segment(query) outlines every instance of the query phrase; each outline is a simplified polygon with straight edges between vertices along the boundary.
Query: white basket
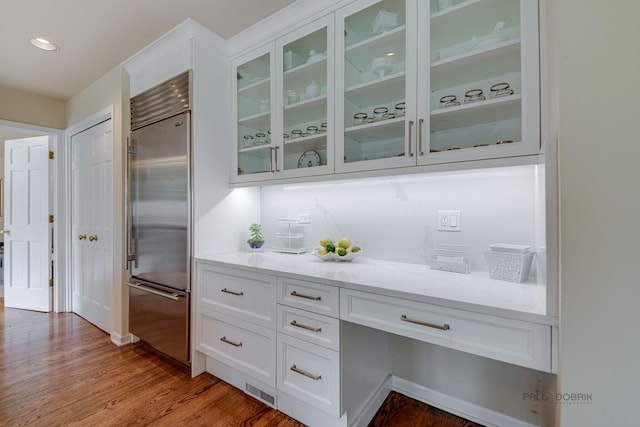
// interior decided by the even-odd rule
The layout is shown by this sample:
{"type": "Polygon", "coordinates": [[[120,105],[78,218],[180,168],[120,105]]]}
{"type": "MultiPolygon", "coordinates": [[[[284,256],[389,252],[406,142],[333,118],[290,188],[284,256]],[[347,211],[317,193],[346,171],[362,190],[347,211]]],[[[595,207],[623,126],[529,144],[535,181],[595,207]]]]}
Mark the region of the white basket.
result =
{"type": "Polygon", "coordinates": [[[485,257],[490,278],[500,280],[515,282],[523,282],[527,280],[535,252],[523,253],[513,253],[488,250],[484,252],[485,257]]]}
{"type": "Polygon", "coordinates": [[[448,261],[448,260],[442,258],[449,258],[447,257],[439,257],[436,255],[432,255],[430,261],[430,268],[432,269],[451,272],[458,273],[469,274],[471,271],[469,260],[465,257],[461,257],[461,262],[448,261]]]}

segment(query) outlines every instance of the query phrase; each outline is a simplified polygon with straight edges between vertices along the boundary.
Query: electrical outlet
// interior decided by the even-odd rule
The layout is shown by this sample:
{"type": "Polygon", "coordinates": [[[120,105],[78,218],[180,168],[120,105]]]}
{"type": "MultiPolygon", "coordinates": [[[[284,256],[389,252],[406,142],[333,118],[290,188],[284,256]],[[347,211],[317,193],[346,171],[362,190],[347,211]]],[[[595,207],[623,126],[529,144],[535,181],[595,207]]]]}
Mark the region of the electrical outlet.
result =
{"type": "Polygon", "coordinates": [[[461,210],[438,210],[438,215],[437,222],[439,231],[461,231],[461,210]]]}

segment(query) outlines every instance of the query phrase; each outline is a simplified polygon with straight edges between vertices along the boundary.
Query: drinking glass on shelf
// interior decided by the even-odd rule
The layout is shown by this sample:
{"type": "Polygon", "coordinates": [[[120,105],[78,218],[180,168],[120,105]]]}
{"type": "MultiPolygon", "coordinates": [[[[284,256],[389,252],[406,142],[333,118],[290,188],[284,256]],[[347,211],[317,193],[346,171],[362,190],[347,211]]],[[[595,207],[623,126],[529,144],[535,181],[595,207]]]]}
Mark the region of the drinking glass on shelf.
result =
{"type": "Polygon", "coordinates": [[[388,108],[386,107],[375,107],[373,111],[375,119],[378,120],[382,120],[384,114],[388,113],[388,108]]]}
{"type": "Polygon", "coordinates": [[[357,125],[365,123],[366,117],[367,119],[367,114],[363,112],[359,112],[355,114],[354,115],[354,123],[357,125]]]}
{"type": "Polygon", "coordinates": [[[307,126],[306,130],[309,135],[314,134],[318,132],[318,127],[314,125],[309,125],[311,126],[307,126]]]}
{"type": "Polygon", "coordinates": [[[246,148],[250,147],[254,145],[254,139],[253,135],[244,135],[242,144],[242,148],[246,148]]]}
{"type": "Polygon", "coordinates": [[[464,101],[465,103],[469,103],[486,100],[484,94],[483,96],[483,91],[480,89],[472,89],[465,92],[465,97],[464,101]]]}
{"type": "Polygon", "coordinates": [[[504,83],[499,83],[495,84],[490,87],[490,97],[492,98],[496,98],[504,96],[508,96],[513,95],[514,91],[510,87],[509,83],[503,82],[504,83]]]}
{"type": "Polygon", "coordinates": [[[395,113],[397,117],[404,116],[406,107],[405,106],[405,102],[400,102],[395,105],[395,113]]]}
{"type": "Polygon", "coordinates": [[[455,95],[447,95],[440,98],[440,108],[445,108],[453,106],[458,106],[461,104],[460,103],[455,95]]]}
{"type": "Polygon", "coordinates": [[[297,138],[302,137],[302,130],[296,129],[295,129],[291,131],[291,137],[293,138],[297,138]]]}
{"type": "Polygon", "coordinates": [[[261,145],[265,143],[266,141],[266,137],[265,133],[260,132],[255,134],[256,137],[255,142],[256,140],[256,145],[261,145]]]}

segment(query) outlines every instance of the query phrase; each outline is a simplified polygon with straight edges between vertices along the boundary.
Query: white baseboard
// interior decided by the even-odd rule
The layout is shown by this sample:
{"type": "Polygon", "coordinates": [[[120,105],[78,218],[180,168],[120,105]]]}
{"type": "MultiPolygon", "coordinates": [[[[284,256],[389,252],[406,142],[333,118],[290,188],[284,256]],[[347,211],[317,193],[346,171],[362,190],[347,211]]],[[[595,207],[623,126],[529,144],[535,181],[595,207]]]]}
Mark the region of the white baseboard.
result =
{"type": "Polygon", "coordinates": [[[392,376],[389,375],[376,391],[373,394],[362,409],[351,422],[348,426],[352,427],[366,427],[374,417],[380,407],[381,407],[392,388],[392,376]]]}
{"type": "Polygon", "coordinates": [[[139,341],[139,338],[130,333],[123,335],[117,334],[119,333],[112,332],[110,335],[111,342],[120,347],[126,345],[139,341]]]}
{"type": "Polygon", "coordinates": [[[483,425],[495,427],[538,427],[535,425],[509,416],[442,393],[414,383],[404,379],[394,376],[392,380],[393,390],[417,400],[466,419],[483,425]]]}

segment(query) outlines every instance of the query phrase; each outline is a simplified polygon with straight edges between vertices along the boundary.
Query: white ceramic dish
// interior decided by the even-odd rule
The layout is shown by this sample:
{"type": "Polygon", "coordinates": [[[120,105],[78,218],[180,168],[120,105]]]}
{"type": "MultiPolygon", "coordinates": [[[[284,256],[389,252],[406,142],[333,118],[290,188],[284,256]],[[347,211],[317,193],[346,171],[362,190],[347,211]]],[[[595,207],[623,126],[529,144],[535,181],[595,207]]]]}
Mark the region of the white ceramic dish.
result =
{"type": "Polygon", "coordinates": [[[355,259],[362,254],[362,250],[355,253],[349,251],[345,256],[341,256],[335,253],[330,252],[323,256],[319,255],[316,248],[311,254],[324,261],[351,261],[355,259]]]}

